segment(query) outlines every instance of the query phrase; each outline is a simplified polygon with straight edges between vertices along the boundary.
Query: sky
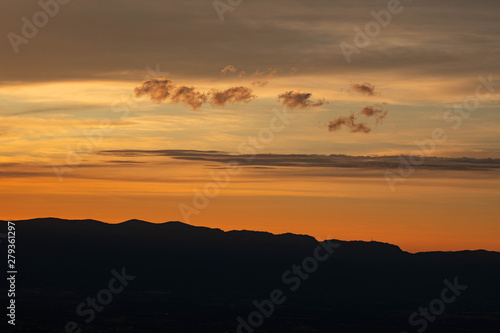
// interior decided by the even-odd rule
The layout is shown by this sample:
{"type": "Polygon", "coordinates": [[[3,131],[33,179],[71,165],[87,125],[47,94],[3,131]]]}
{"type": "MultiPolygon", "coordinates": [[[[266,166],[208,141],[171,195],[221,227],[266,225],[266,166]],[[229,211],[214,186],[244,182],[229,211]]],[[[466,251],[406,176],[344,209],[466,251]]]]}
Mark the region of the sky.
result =
{"type": "Polygon", "coordinates": [[[0,219],[14,220],[39,217],[88,218],[114,223],[134,218],[155,222],[177,221],[227,230],[242,229],[309,234],[320,240],[329,238],[389,242],[409,251],[484,249],[500,251],[500,145],[499,140],[500,110],[500,25],[498,21],[500,10],[497,1],[364,0],[184,1],[48,0],[44,1],[1,1],[0,94],[0,219]]]}

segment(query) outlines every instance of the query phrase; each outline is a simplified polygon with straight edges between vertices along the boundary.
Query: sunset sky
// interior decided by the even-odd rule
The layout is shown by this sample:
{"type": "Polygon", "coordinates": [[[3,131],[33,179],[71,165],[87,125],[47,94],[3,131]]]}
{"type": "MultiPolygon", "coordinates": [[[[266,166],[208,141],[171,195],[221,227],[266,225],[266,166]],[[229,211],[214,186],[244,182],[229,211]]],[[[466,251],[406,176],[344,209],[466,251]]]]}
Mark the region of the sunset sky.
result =
{"type": "Polygon", "coordinates": [[[408,251],[483,249],[500,251],[500,61],[500,8],[494,0],[414,0],[388,1],[342,0],[206,1],[63,0],[64,5],[51,0],[46,24],[31,25],[44,17],[37,1],[2,1],[0,14],[2,42],[0,50],[0,219],[14,220],[39,217],[88,218],[115,223],[134,218],[155,222],[177,221],[227,230],[242,229],[309,234],[319,239],[374,240],[395,244],[408,251]],[[204,193],[219,176],[216,192],[204,193]],[[367,40],[355,37],[369,27],[367,40]],[[346,45],[357,50],[346,57],[346,45]]]}

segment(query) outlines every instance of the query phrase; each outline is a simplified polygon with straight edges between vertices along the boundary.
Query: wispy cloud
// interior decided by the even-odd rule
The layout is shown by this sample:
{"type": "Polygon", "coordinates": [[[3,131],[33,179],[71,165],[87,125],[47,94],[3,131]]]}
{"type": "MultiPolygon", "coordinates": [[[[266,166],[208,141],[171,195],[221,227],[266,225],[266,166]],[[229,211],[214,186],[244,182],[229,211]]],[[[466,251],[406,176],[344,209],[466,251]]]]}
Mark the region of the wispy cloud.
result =
{"type": "MultiPolygon", "coordinates": [[[[349,128],[352,133],[370,133],[372,129],[363,123],[357,123],[355,114],[352,113],[348,116],[341,116],[334,120],[329,122],[328,129],[331,133],[339,130],[344,127],[349,128]]],[[[382,122],[384,118],[388,115],[388,111],[383,109],[382,107],[366,106],[358,114],[368,118],[374,117],[377,125],[382,122]]]]}
{"type": "Polygon", "coordinates": [[[214,89],[210,92],[210,104],[216,106],[224,106],[228,104],[249,103],[252,100],[256,98],[256,96],[252,94],[252,90],[242,86],[238,86],[240,87],[235,87],[231,88],[221,91],[214,89]]]}
{"type": "Polygon", "coordinates": [[[158,103],[166,101],[176,104],[181,103],[190,106],[194,110],[200,108],[203,104],[208,103],[214,106],[223,107],[228,104],[248,103],[256,97],[251,89],[242,86],[234,87],[223,90],[212,89],[211,91],[204,93],[199,91],[194,87],[183,86],[176,88],[175,84],[170,80],[164,77],[159,79],[150,79],[142,83],[140,87],[134,88],[135,96],[140,97],[147,94],[152,100],[158,103]]]}
{"type": "Polygon", "coordinates": [[[221,70],[221,74],[233,73],[237,72],[237,68],[236,67],[232,65],[229,65],[225,67],[221,70]]]}
{"type": "Polygon", "coordinates": [[[334,120],[329,122],[328,126],[328,130],[331,132],[337,131],[341,129],[342,127],[346,127],[350,129],[351,132],[356,133],[360,132],[364,133],[368,133],[372,130],[363,123],[356,123],[355,115],[352,112],[351,115],[347,117],[341,116],[334,120]]]}
{"type": "Polygon", "coordinates": [[[166,100],[170,95],[175,86],[172,81],[164,77],[158,79],[152,78],[142,83],[141,87],[136,87],[134,90],[135,96],[140,97],[146,95],[150,97],[152,101],[159,103],[166,100]]]}
{"type": "Polygon", "coordinates": [[[359,93],[371,96],[374,95],[375,86],[374,86],[371,84],[366,82],[362,84],[353,84],[352,87],[353,90],[359,93]]]}
{"type": "Polygon", "coordinates": [[[280,70],[276,68],[272,68],[265,72],[258,70],[253,74],[252,74],[250,78],[253,85],[264,86],[266,86],[269,82],[280,70]]]}
{"type": "Polygon", "coordinates": [[[194,110],[200,107],[205,103],[206,103],[208,98],[207,95],[198,91],[193,87],[181,86],[172,93],[171,100],[174,103],[182,103],[186,105],[191,106],[194,110]]]}
{"type": "Polygon", "coordinates": [[[287,107],[292,108],[299,108],[316,107],[320,106],[324,104],[324,100],[320,100],[314,101],[311,100],[312,94],[310,93],[305,93],[290,91],[279,95],[278,98],[279,103],[287,107]]]}
{"type": "Polygon", "coordinates": [[[6,114],[6,116],[13,116],[30,114],[49,113],[56,113],[60,112],[62,113],[66,113],[74,111],[78,111],[94,109],[109,107],[108,105],[102,104],[87,104],[83,105],[74,106],[76,105],[58,106],[48,107],[44,108],[40,108],[22,111],[6,114]]]}
{"type": "Polygon", "coordinates": [[[376,108],[372,106],[366,106],[361,110],[361,114],[367,117],[375,117],[376,121],[377,125],[378,124],[387,116],[388,112],[389,111],[382,109],[384,108],[376,108]]]}

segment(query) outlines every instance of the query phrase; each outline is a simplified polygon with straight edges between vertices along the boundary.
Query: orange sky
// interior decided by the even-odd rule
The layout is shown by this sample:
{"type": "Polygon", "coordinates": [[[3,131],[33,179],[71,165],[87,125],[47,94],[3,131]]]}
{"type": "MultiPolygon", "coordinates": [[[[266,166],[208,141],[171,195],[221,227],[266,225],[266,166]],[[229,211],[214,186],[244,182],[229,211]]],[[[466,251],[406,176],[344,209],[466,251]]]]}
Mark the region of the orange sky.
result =
{"type": "Polygon", "coordinates": [[[498,202],[500,198],[498,171],[480,172],[472,175],[466,171],[450,171],[440,172],[421,170],[396,186],[396,191],[392,192],[382,174],[357,168],[347,170],[343,169],[290,167],[275,169],[258,169],[243,167],[241,173],[230,177],[226,187],[219,186],[220,192],[209,197],[198,194],[199,206],[192,203],[198,189],[201,194],[206,184],[214,184],[210,174],[214,169],[205,167],[196,162],[149,163],[121,166],[108,166],[101,160],[110,158],[100,158],[102,164],[89,167],[76,167],[59,182],[52,171],[33,167],[43,176],[21,175],[25,170],[19,170],[17,177],[2,180],[1,218],[18,219],[51,216],[65,218],[90,218],[113,223],[135,218],[156,222],[175,220],[227,230],[240,229],[260,230],[276,233],[292,232],[312,235],[318,239],[375,240],[396,244],[407,251],[482,249],[499,250],[498,202]],[[181,214],[180,203],[193,209],[191,214],[181,214]]]}

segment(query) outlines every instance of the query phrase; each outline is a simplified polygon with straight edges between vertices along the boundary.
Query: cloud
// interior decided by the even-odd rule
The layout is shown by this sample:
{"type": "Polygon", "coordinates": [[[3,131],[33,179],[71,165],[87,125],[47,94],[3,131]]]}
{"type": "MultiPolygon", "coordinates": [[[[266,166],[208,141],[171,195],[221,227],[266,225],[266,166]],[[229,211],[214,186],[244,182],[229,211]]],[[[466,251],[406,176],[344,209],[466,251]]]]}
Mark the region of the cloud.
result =
{"type": "Polygon", "coordinates": [[[388,111],[381,108],[376,108],[372,106],[366,106],[361,110],[361,114],[367,117],[375,117],[376,121],[377,125],[378,124],[387,116],[388,112],[388,111]]]}
{"type": "MultiPolygon", "coordinates": [[[[353,112],[348,117],[342,116],[334,120],[329,122],[328,127],[329,132],[339,131],[343,127],[349,128],[351,132],[356,133],[360,132],[365,133],[370,133],[371,129],[363,123],[356,123],[356,118],[353,112]]],[[[376,108],[372,106],[366,106],[361,110],[359,114],[364,116],[368,118],[374,117],[377,125],[388,115],[388,111],[380,107],[376,108]]]]}
{"type": "Polygon", "coordinates": [[[195,110],[200,107],[207,102],[207,95],[198,91],[193,87],[181,86],[175,90],[172,94],[171,99],[172,103],[182,103],[191,106],[195,110]]]}
{"type": "Polygon", "coordinates": [[[234,73],[238,70],[237,69],[236,67],[232,65],[229,65],[227,66],[223,69],[221,70],[221,74],[225,74],[230,73],[228,72],[234,73]]]}
{"type": "Polygon", "coordinates": [[[361,111],[361,114],[365,115],[366,117],[370,117],[375,115],[381,112],[381,110],[378,110],[371,106],[366,106],[368,107],[364,107],[361,111]]]}
{"type": "Polygon", "coordinates": [[[106,163],[121,164],[143,164],[147,162],[142,161],[124,160],[108,160],[110,161],[106,161],[106,163]]]}
{"type": "Polygon", "coordinates": [[[213,89],[206,93],[197,91],[195,87],[181,86],[177,88],[171,80],[163,77],[159,79],[150,79],[142,83],[140,87],[135,87],[134,92],[137,97],[147,95],[155,102],[160,103],[168,100],[169,103],[181,103],[190,106],[195,110],[199,108],[205,103],[209,103],[214,106],[219,106],[223,107],[228,104],[248,103],[257,97],[252,94],[253,90],[242,86],[234,87],[224,90],[213,89]]]}
{"type": "Polygon", "coordinates": [[[23,111],[6,114],[8,116],[13,116],[30,114],[45,113],[51,113],[56,112],[67,113],[71,111],[78,111],[95,109],[102,108],[109,108],[109,105],[103,104],[87,104],[83,105],[74,106],[76,105],[58,106],[42,108],[35,109],[23,111]]]}
{"type": "Polygon", "coordinates": [[[305,93],[290,91],[285,93],[278,96],[278,101],[283,105],[290,108],[299,108],[316,107],[320,106],[324,104],[324,100],[319,100],[315,102],[311,101],[312,93],[305,93]]]}
{"type": "Polygon", "coordinates": [[[269,82],[274,76],[274,75],[280,71],[279,69],[272,69],[271,67],[267,73],[262,71],[258,70],[253,74],[252,74],[250,78],[252,82],[253,85],[266,86],[269,82]]]}
{"type": "Polygon", "coordinates": [[[375,86],[374,86],[369,83],[366,82],[362,84],[353,84],[352,87],[353,90],[359,93],[371,96],[374,95],[375,86]]]}
{"type": "Polygon", "coordinates": [[[164,77],[158,79],[152,78],[142,83],[141,87],[136,87],[134,90],[135,96],[140,97],[146,95],[150,96],[151,100],[160,103],[168,98],[174,88],[174,85],[172,81],[164,77]]]}
{"type": "MultiPolygon", "coordinates": [[[[276,74],[283,70],[279,68],[270,68],[266,71],[257,70],[248,77],[252,85],[257,85],[262,87],[268,85],[271,79],[275,77],[276,74]]],[[[228,65],[220,72],[223,74],[230,72],[234,73],[238,72],[236,67],[232,65],[228,65]]],[[[246,71],[241,70],[238,74],[238,78],[243,78],[247,75],[246,71]]],[[[294,74],[297,70],[296,66],[289,69],[290,74],[294,74]]]]}
{"type": "Polygon", "coordinates": [[[368,133],[372,130],[363,123],[356,123],[355,120],[355,116],[352,112],[351,115],[347,117],[342,116],[334,120],[329,122],[328,126],[328,130],[331,132],[340,130],[343,126],[350,128],[350,131],[354,133],[362,132],[363,133],[368,133]]]}
{"type": "MultiPolygon", "coordinates": [[[[329,168],[361,168],[373,170],[396,169],[400,166],[402,157],[407,160],[409,156],[354,156],[348,155],[330,154],[326,155],[318,154],[258,154],[254,155],[236,154],[221,151],[185,150],[112,150],[95,152],[96,155],[126,157],[129,162],[149,156],[162,156],[184,161],[199,161],[205,164],[211,162],[226,164],[232,162],[244,166],[277,167],[285,167],[316,168],[320,167],[329,168]]],[[[449,158],[445,157],[429,157],[424,160],[422,164],[414,165],[415,168],[441,170],[485,171],[500,170],[500,159],[449,158]]]]}
{"type": "Polygon", "coordinates": [[[355,133],[359,132],[366,133],[372,132],[370,131],[372,130],[363,123],[356,123],[358,124],[353,124],[353,126],[351,128],[351,132],[355,133]]]}
{"type": "MultiPolygon", "coordinates": [[[[497,41],[500,7],[495,0],[468,1],[462,0],[418,3],[414,11],[405,12],[405,20],[398,23],[398,29],[388,34],[378,36],[379,47],[372,47],[360,56],[353,55],[353,62],[348,66],[340,48],[324,47],[330,43],[337,45],[343,41],[352,44],[355,33],[343,27],[368,22],[365,14],[374,9],[374,0],[346,1],[317,0],[313,6],[307,1],[275,1],[247,1],[245,7],[246,20],[233,20],[231,28],[221,25],[209,1],[195,0],[189,4],[184,0],[154,1],[132,1],[107,0],[105,6],[96,1],[79,1],[78,10],[65,13],[67,19],[58,23],[58,28],[46,32],[50,37],[52,56],[48,57],[44,48],[32,47],[31,43],[18,45],[24,61],[19,61],[8,40],[4,40],[4,52],[0,52],[2,71],[0,82],[7,85],[13,82],[48,82],[96,80],[134,80],[144,77],[146,65],[154,67],[157,61],[161,61],[181,77],[195,77],[199,79],[209,79],[232,60],[223,59],[237,59],[242,68],[257,68],[298,66],[301,73],[307,73],[313,82],[328,75],[349,80],[354,72],[362,73],[368,81],[384,76],[393,83],[413,77],[412,84],[397,87],[411,92],[417,83],[435,79],[443,89],[458,83],[457,77],[464,78],[475,77],[480,73],[500,73],[500,63],[497,56],[500,46],[497,41]],[[415,26],[425,17],[437,12],[445,13],[440,19],[429,20],[416,31],[415,26]],[[83,29],[94,12],[102,13],[99,17],[94,16],[92,25],[83,29]],[[481,10],[481,19],[471,19],[471,12],[481,10]],[[395,42],[406,40],[412,35],[412,43],[395,42]],[[467,35],[463,30],[463,22],[467,22],[467,35]],[[74,45],[68,46],[67,40],[73,40],[74,45]],[[130,24],[131,17],[138,24],[130,24]],[[71,39],[77,34],[78,40],[71,39]]],[[[2,26],[7,30],[21,35],[19,17],[27,15],[24,1],[2,1],[2,10],[14,14],[2,17],[2,26]]],[[[466,85],[457,94],[460,98],[471,89],[466,85]]],[[[226,19],[237,14],[225,12],[226,19]]],[[[432,95],[440,96],[442,92],[432,91],[432,95]]]]}
{"type": "Polygon", "coordinates": [[[245,87],[241,86],[239,87],[235,87],[231,88],[221,91],[214,89],[210,92],[210,104],[216,106],[224,106],[228,104],[248,103],[252,100],[256,98],[256,96],[252,94],[252,90],[245,87]]]}
{"type": "Polygon", "coordinates": [[[341,129],[343,125],[352,123],[353,121],[354,116],[352,113],[350,117],[340,117],[334,120],[329,122],[328,128],[330,132],[339,130],[341,129]]]}

